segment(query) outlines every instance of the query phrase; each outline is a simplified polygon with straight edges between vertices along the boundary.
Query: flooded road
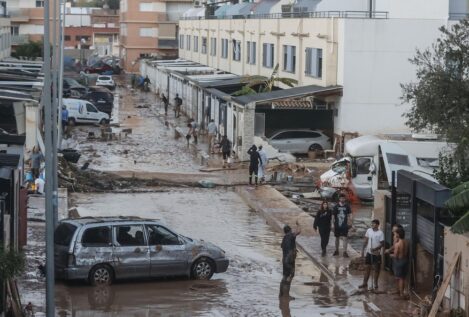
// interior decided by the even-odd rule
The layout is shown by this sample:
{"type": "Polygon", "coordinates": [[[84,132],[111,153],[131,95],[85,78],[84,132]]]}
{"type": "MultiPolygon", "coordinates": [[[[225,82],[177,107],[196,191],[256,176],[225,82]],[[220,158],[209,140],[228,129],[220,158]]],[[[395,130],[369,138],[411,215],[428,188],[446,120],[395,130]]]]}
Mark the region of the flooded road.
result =
{"type": "Polygon", "coordinates": [[[327,280],[303,253],[298,254],[296,275],[292,284],[290,295],[296,297],[294,301],[279,303],[278,297],[279,285],[281,278],[281,250],[279,246],[282,236],[271,229],[260,216],[248,208],[238,195],[228,189],[169,189],[169,192],[137,194],[73,194],[72,198],[81,216],[129,215],[154,218],[158,218],[178,233],[212,242],[224,249],[231,263],[226,273],[215,274],[211,281],[195,281],[184,279],[129,282],[119,281],[110,287],[102,288],[94,288],[81,283],[68,283],[58,282],[57,287],[57,315],[64,316],[231,316],[366,316],[361,302],[351,299],[329,284],[327,280]]]}
{"type": "Polygon", "coordinates": [[[174,129],[165,126],[164,119],[158,119],[156,111],[160,105],[153,93],[132,93],[128,88],[119,88],[114,92],[115,100],[112,123],[120,126],[111,128],[115,138],[109,141],[100,140],[101,132],[100,127],[88,125],[80,125],[73,128],[70,140],[66,141],[69,146],[80,150],[82,156],[78,164],[80,166],[86,162],[90,162],[90,168],[102,171],[123,171],[166,172],[193,173],[197,172],[201,165],[193,161],[194,155],[193,150],[187,147],[186,143],[175,138],[174,129]],[[90,133],[94,134],[94,138],[89,138],[90,133]],[[126,130],[131,132],[122,132],[126,130]]]}

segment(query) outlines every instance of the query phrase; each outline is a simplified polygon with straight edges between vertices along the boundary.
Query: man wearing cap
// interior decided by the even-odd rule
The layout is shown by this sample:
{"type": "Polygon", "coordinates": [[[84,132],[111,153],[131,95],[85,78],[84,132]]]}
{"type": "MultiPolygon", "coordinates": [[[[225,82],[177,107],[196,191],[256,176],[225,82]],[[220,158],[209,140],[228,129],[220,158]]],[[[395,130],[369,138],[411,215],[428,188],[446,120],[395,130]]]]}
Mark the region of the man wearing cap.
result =
{"type": "Polygon", "coordinates": [[[294,233],[289,225],[285,225],[283,230],[285,234],[282,241],[281,246],[283,253],[282,259],[283,269],[283,277],[280,286],[280,290],[279,297],[288,297],[291,299],[295,299],[289,295],[289,293],[292,279],[293,279],[295,271],[295,262],[297,250],[296,249],[296,237],[301,233],[301,229],[297,221],[298,230],[294,233]]]}

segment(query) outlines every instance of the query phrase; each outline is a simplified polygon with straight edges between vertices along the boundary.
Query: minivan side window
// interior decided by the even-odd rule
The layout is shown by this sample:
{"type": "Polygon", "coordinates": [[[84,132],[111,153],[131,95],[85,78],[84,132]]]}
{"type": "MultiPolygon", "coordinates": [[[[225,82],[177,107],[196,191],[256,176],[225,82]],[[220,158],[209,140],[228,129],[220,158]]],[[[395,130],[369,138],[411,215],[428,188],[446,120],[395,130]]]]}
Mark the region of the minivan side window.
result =
{"type": "Polygon", "coordinates": [[[126,225],[124,226],[116,226],[116,239],[117,243],[121,246],[142,246],[147,245],[144,236],[143,229],[143,225],[126,225]]]}
{"type": "Polygon", "coordinates": [[[161,226],[153,225],[146,225],[149,239],[149,244],[152,245],[179,245],[181,244],[178,237],[167,229],[161,226]]]}
{"type": "Polygon", "coordinates": [[[75,232],[77,228],[76,226],[68,223],[62,223],[56,228],[54,236],[54,240],[55,244],[65,246],[69,246],[75,232]]]}
{"type": "Polygon", "coordinates": [[[86,104],[87,110],[89,112],[97,112],[97,109],[94,107],[95,106],[89,103],[86,104]]]}
{"type": "Polygon", "coordinates": [[[109,246],[111,242],[111,232],[110,227],[106,226],[96,227],[86,229],[82,237],[82,245],[86,247],[92,247],[109,246]]]}

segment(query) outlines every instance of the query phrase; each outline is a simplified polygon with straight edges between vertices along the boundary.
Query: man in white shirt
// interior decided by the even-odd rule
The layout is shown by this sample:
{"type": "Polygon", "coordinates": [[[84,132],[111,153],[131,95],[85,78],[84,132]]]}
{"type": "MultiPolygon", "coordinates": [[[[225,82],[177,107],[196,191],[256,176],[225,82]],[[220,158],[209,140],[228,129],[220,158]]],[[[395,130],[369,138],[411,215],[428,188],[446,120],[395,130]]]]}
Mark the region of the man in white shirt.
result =
{"type": "Polygon", "coordinates": [[[37,195],[38,194],[44,194],[44,190],[45,182],[44,180],[40,178],[36,178],[35,183],[35,187],[37,195]]]}
{"type": "Polygon", "coordinates": [[[208,133],[208,144],[209,144],[208,148],[208,152],[213,154],[213,148],[214,142],[216,138],[217,132],[217,126],[214,121],[215,120],[211,119],[207,127],[208,133]]]}
{"type": "Polygon", "coordinates": [[[372,287],[373,291],[378,289],[378,280],[380,271],[381,263],[381,251],[384,246],[384,236],[383,232],[379,228],[380,221],[375,218],[372,222],[372,227],[367,230],[365,236],[365,242],[361,254],[362,258],[366,254],[365,262],[366,264],[366,269],[364,277],[363,284],[358,287],[361,288],[368,289],[368,280],[370,276],[371,271],[372,267],[374,272],[372,287]]]}

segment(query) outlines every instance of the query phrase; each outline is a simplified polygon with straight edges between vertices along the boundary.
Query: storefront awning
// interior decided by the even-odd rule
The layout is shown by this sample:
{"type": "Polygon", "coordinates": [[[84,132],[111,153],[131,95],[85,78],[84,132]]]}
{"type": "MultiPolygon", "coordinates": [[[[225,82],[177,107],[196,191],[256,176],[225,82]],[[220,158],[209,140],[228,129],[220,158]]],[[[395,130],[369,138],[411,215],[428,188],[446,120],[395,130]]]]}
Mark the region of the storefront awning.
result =
{"type": "Polygon", "coordinates": [[[314,110],[313,103],[309,101],[297,100],[290,100],[288,101],[278,101],[272,102],[272,109],[281,109],[300,110],[314,110]]]}

